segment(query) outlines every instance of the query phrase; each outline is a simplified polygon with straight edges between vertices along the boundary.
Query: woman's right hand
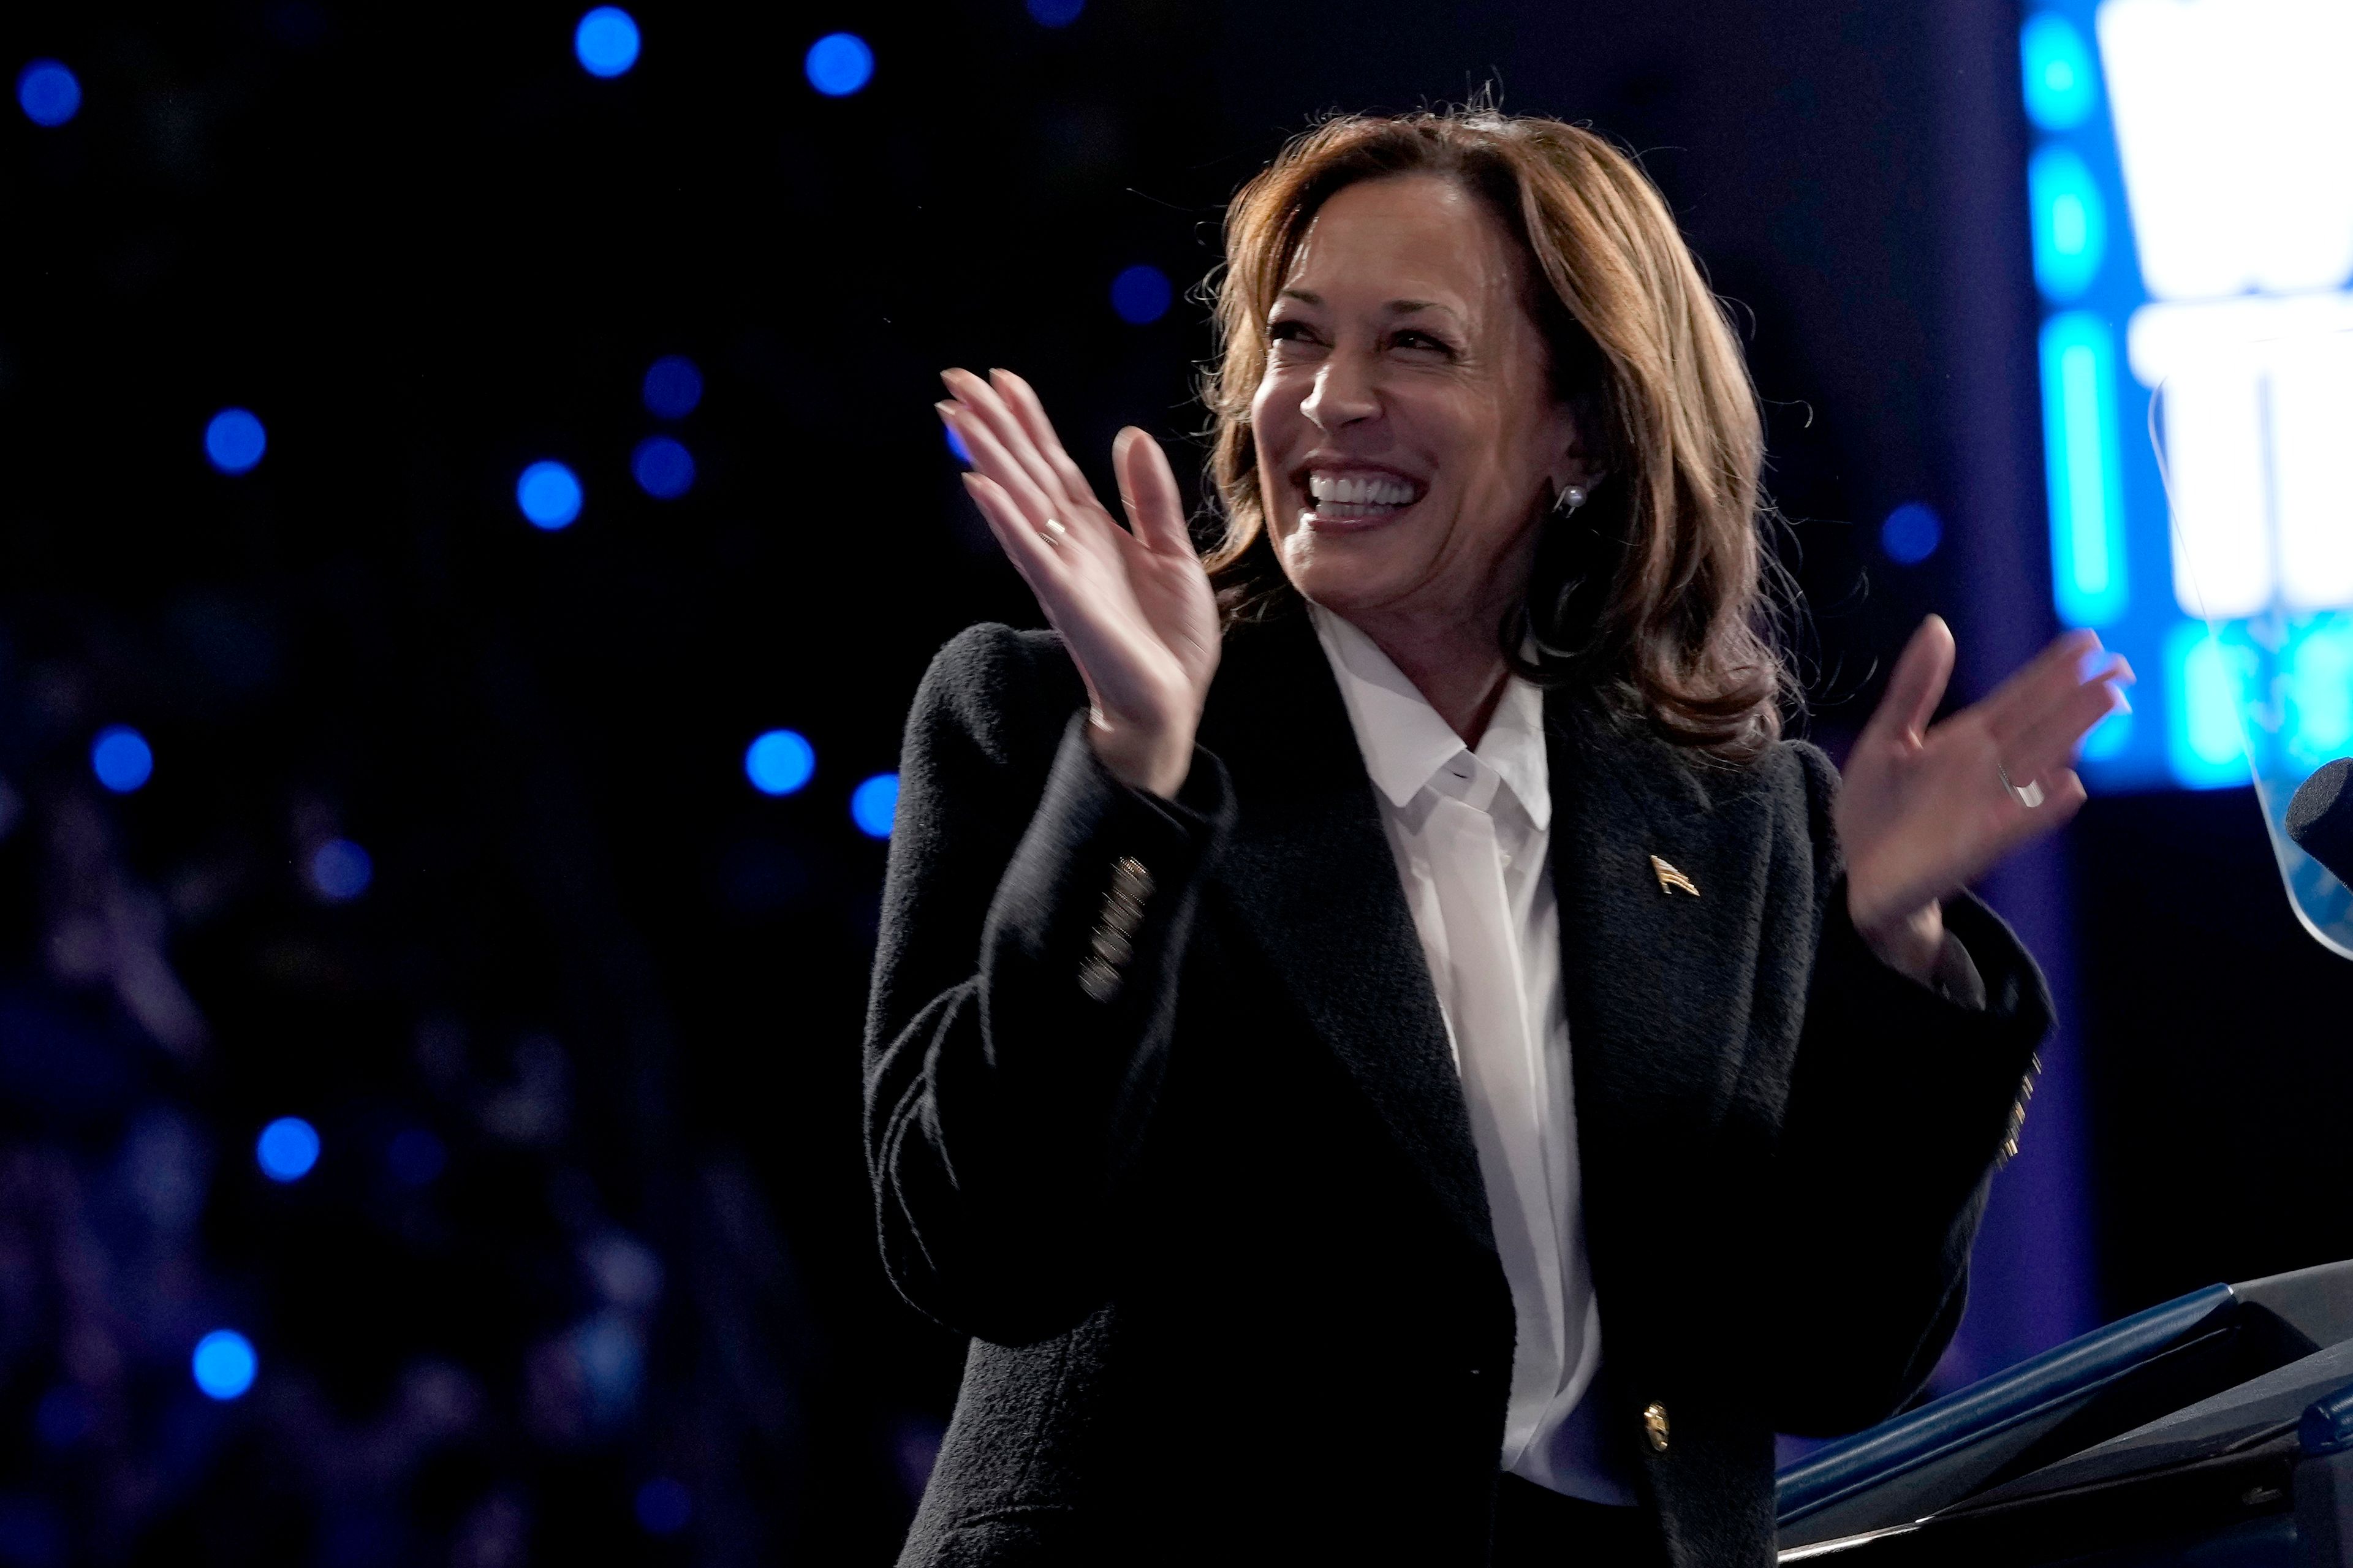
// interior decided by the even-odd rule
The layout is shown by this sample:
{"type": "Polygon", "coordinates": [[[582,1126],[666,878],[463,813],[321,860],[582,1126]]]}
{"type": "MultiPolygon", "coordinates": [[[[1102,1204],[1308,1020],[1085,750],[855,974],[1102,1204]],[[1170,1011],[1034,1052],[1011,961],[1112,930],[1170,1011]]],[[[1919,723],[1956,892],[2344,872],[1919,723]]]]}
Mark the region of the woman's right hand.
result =
{"type": "Polygon", "coordinates": [[[1090,740],[1103,766],[1124,784],[1167,798],[1178,793],[1188,773],[1196,731],[1221,648],[1214,594],[1187,531],[1176,479],[1159,445],[1136,426],[1121,429],[1113,444],[1113,465],[1129,529],[1114,521],[1060,445],[1034,391],[1017,375],[997,369],[987,381],[961,369],[943,374],[953,398],[936,405],[973,460],[964,483],[1077,665],[1091,700],[1090,740]]]}

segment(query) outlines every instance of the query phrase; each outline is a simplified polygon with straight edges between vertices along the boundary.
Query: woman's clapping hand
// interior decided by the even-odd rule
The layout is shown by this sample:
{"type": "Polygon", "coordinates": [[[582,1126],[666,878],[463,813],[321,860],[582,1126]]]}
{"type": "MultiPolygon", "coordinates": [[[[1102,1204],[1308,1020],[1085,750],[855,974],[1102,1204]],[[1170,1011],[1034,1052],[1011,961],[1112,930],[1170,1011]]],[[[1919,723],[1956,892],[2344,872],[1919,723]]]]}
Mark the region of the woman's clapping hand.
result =
{"type": "Polygon", "coordinates": [[[1113,519],[1059,440],[1033,389],[1012,373],[997,369],[987,381],[965,370],[943,374],[952,398],[936,405],[973,460],[964,482],[1078,667],[1091,697],[1091,742],[1106,769],[1132,787],[1172,797],[1186,781],[1199,719],[1220,650],[1219,618],[1212,590],[1187,531],[1175,475],[1158,444],[1138,427],[1123,428],[1113,443],[1113,464],[1128,528],[1113,519]]]}
{"type": "Polygon", "coordinates": [[[2096,635],[2080,631],[2063,636],[1983,701],[1930,726],[1954,668],[1955,644],[1945,622],[1931,615],[1915,634],[1897,662],[1885,695],[1850,754],[1835,814],[1847,864],[1850,914],[1857,930],[1883,961],[1921,979],[1932,972],[1944,939],[1940,904],[2023,842],[2064,824],[2085,799],[2084,786],[2070,764],[2080,742],[2094,723],[2126,705],[2120,689],[2134,678],[2122,658],[2103,658],[2096,635]]]}

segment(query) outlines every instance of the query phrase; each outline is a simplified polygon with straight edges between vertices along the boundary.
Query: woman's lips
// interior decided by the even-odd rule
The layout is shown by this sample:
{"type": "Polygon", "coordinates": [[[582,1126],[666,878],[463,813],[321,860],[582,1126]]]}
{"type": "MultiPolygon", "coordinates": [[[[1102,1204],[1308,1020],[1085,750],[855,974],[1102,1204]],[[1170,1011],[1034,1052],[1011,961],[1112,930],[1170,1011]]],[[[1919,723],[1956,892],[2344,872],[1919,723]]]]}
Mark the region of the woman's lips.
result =
{"type": "Polygon", "coordinates": [[[1299,511],[1301,526],[1327,532],[1358,531],[1390,521],[1421,500],[1426,488],[1421,482],[1382,468],[1325,468],[1318,467],[1303,476],[1309,503],[1299,511]]]}

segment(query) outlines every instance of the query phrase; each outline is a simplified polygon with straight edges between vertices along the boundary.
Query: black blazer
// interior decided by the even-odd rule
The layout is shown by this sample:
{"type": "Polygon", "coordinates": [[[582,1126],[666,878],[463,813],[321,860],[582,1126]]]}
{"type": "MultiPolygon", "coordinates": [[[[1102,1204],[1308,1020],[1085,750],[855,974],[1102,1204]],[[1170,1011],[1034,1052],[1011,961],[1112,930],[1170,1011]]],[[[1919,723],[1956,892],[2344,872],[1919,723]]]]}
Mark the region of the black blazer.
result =
{"type": "MultiPolygon", "coordinates": [[[[934,1565],[1282,1560],[1484,1563],[1514,1342],[1514,1315],[1440,1011],[1344,704],[1308,621],[1298,613],[1229,632],[1187,784],[1172,804],[1120,786],[1083,742],[1083,688],[1053,637],[985,625],[959,636],[932,664],[908,721],[867,1039],[866,1137],[887,1271],[911,1303],[972,1339],[959,1402],[901,1563],[934,1565]]],[[[1989,993],[1984,1009],[1963,1007],[1877,963],[1849,924],[1829,811],[1837,777],[1820,751],[1792,742],[1741,771],[1710,764],[1559,691],[1547,697],[1554,859],[1589,1255],[1602,1318],[1604,1415],[1675,1564],[1758,1564],[1772,1560],[1773,1432],[1834,1434],[1884,1417],[1922,1384],[1960,1315],[1969,1242],[2050,1014],[2040,974],[2004,925],[1972,900],[1947,905],[1989,993]],[[1653,854],[1686,875],[1698,897],[1662,886],[1653,854]]]]}

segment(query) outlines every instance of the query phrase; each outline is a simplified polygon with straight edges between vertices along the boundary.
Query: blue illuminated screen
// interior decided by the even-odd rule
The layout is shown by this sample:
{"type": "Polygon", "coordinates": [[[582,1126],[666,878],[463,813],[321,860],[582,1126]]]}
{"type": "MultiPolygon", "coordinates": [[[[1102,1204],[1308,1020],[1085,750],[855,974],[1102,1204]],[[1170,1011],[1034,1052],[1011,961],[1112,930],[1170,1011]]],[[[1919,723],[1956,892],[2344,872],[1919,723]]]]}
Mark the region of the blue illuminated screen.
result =
{"type": "Polygon", "coordinates": [[[2082,772],[2095,791],[2246,784],[2241,709],[2259,695],[2284,707],[2285,722],[2255,742],[2303,768],[2353,749],[2353,10],[2337,0],[2056,0],[2030,9],[2020,34],[2022,94],[2032,137],[2026,178],[2034,278],[2042,303],[2039,353],[2054,599],[2060,617],[2128,656],[2140,678],[2130,713],[2107,720],[2088,739],[2082,772]],[[2163,388],[2158,416],[2178,529],[2149,434],[2152,393],[2163,388]]]}

